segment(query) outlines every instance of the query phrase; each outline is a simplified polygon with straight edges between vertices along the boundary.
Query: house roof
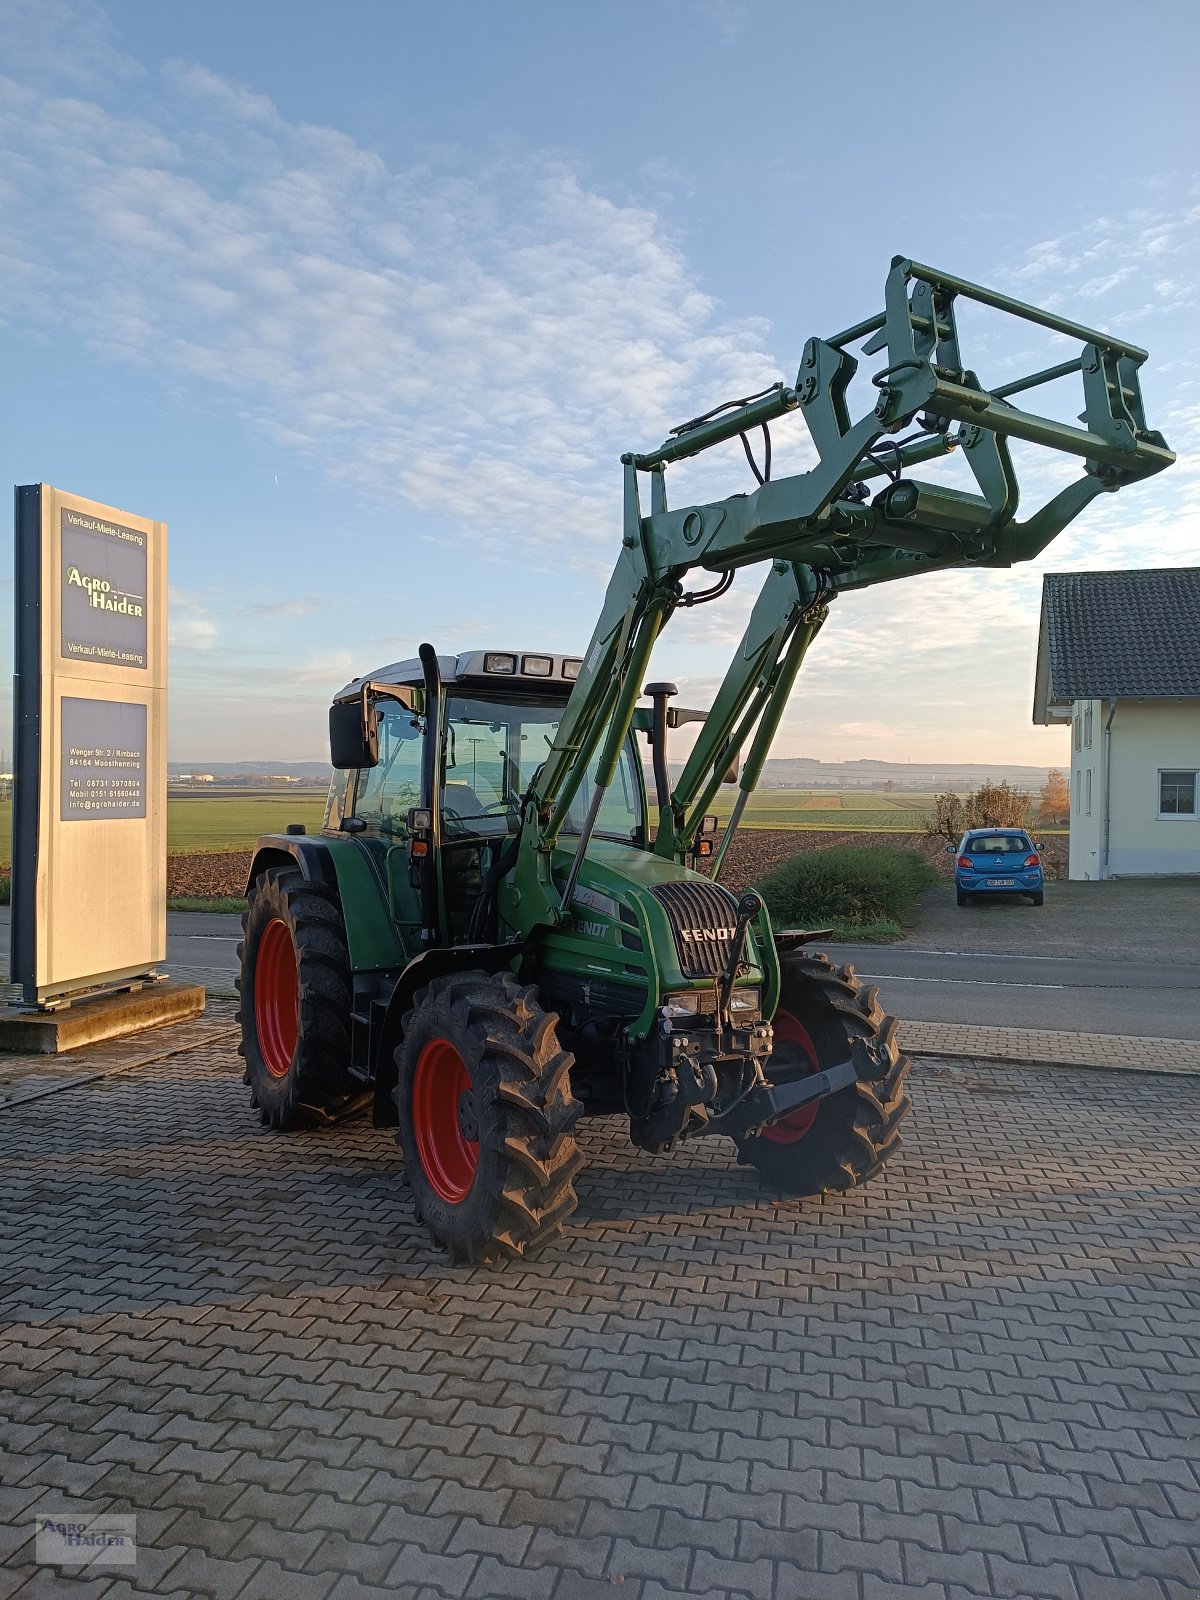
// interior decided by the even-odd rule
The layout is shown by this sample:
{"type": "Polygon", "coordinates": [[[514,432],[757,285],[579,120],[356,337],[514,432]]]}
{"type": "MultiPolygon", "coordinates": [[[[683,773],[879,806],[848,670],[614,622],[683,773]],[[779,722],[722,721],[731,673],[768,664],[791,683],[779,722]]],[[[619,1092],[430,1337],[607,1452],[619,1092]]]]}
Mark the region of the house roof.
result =
{"type": "Polygon", "coordinates": [[[1044,578],[1033,720],[1042,723],[1059,720],[1052,711],[1079,699],[1200,697],[1200,566],[1119,571],[1045,574],[1044,578]]]}

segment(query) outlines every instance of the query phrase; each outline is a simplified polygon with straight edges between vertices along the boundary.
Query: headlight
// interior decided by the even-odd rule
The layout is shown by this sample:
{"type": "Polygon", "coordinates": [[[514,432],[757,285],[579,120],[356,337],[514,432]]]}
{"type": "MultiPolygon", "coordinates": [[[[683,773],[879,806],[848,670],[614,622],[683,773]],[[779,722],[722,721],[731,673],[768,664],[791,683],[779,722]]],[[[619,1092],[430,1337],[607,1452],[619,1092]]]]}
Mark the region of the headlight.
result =
{"type": "Polygon", "coordinates": [[[670,1018],[675,1018],[699,1014],[701,995],[697,990],[664,996],[660,1014],[670,1018]]]}
{"type": "Polygon", "coordinates": [[[743,988],[734,988],[731,995],[730,1008],[732,1012],[758,1011],[760,1007],[760,991],[756,988],[743,988]]]}

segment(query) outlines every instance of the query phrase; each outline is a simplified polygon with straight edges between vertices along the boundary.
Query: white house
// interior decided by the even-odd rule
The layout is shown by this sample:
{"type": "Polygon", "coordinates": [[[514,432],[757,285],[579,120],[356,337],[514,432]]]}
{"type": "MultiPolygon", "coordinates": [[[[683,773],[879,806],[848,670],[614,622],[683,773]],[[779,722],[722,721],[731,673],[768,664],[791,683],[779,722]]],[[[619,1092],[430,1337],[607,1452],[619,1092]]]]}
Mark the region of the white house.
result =
{"type": "Polygon", "coordinates": [[[1047,574],[1044,579],[1032,720],[1040,724],[1071,724],[1071,793],[1069,875],[1073,880],[1161,874],[1200,874],[1200,567],[1047,574]]]}

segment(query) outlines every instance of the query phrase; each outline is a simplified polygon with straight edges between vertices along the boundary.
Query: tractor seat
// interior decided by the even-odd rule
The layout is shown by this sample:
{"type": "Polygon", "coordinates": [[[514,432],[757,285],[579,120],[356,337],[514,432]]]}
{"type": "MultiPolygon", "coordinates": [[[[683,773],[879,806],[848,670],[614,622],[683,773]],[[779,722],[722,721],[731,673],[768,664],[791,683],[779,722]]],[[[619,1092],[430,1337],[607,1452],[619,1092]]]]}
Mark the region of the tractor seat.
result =
{"type": "Polygon", "coordinates": [[[443,790],[443,815],[453,820],[464,820],[476,818],[483,812],[483,803],[472,787],[463,783],[455,782],[445,784],[443,790]]]}
{"type": "Polygon", "coordinates": [[[478,832],[485,803],[471,786],[464,783],[449,782],[444,785],[442,797],[443,832],[446,837],[475,836],[478,832]]]}

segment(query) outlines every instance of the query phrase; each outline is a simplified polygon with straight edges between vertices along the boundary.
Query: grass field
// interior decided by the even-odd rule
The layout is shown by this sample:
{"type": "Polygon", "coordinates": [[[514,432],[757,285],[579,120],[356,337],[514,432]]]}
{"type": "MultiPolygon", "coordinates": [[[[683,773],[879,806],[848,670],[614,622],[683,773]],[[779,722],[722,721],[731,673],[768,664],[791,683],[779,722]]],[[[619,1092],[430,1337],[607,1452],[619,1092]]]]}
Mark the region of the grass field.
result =
{"type": "MultiPolygon", "coordinates": [[[[303,823],[310,832],[319,830],[324,814],[325,794],[312,791],[285,794],[242,792],[169,799],[167,806],[168,847],[169,853],[218,852],[251,848],[258,835],[284,831],[288,823],[303,823]]],[[[11,802],[0,802],[0,863],[7,864],[10,858],[11,802]]]]}
{"type": "MultiPolygon", "coordinates": [[[[289,823],[303,823],[310,832],[319,830],[325,806],[325,791],[307,789],[286,793],[243,790],[173,797],[168,800],[168,852],[175,854],[231,851],[251,848],[258,835],[283,831],[289,823]]],[[[849,790],[766,789],[752,796],[741,824],[745,828],[909,834],[922,832],[933,804],[932,794],[849,790]]],[[[11,827],[11,804],[0,801],[0,865],[8,864],[11,827]]],[[[723,786],[713,806],[719,817],[726,820],[737,789],[723,786]]],[[[1065,829],[1038,828],[1039,834],[1065,833],[1065,829]]]]}

